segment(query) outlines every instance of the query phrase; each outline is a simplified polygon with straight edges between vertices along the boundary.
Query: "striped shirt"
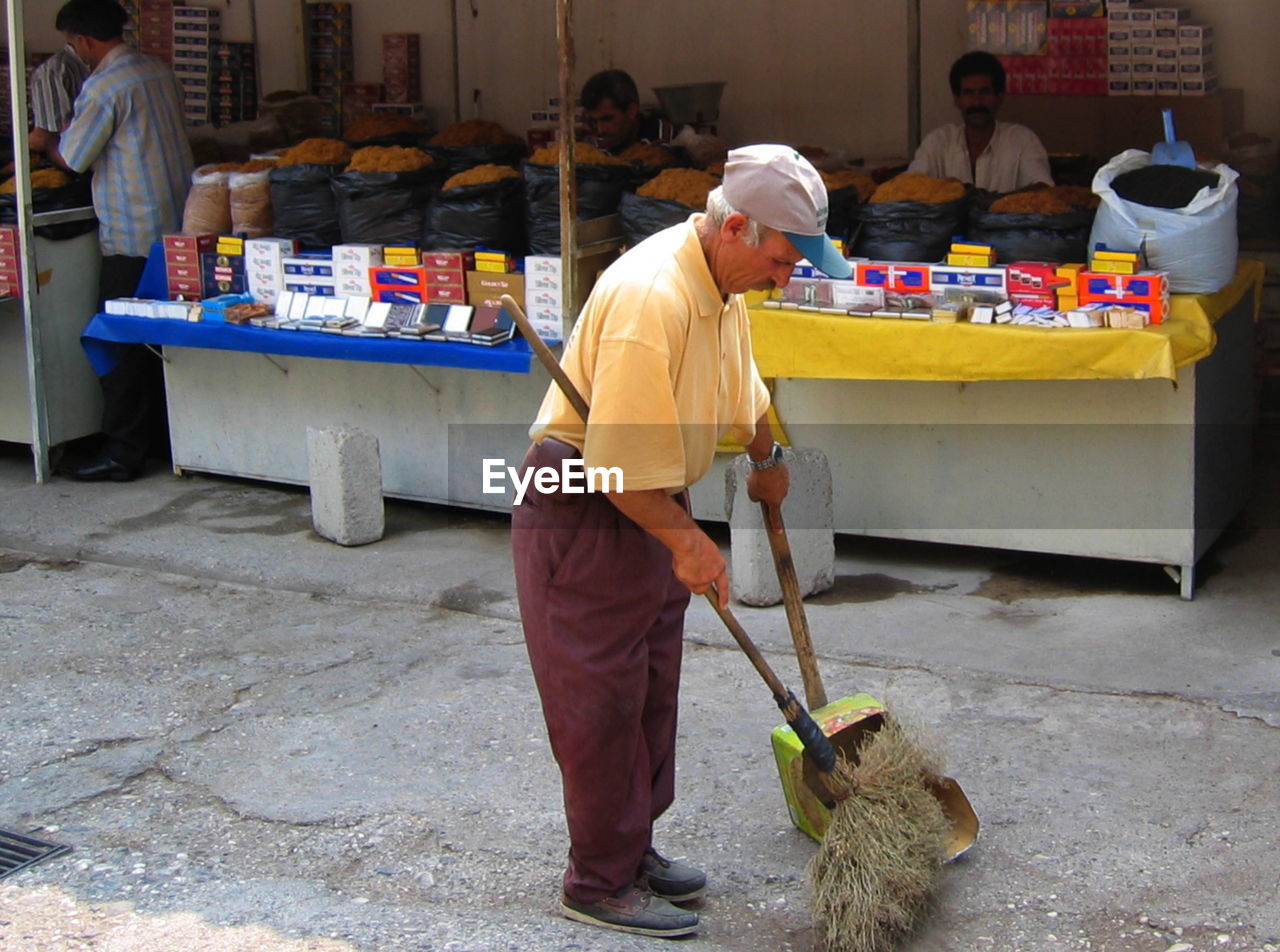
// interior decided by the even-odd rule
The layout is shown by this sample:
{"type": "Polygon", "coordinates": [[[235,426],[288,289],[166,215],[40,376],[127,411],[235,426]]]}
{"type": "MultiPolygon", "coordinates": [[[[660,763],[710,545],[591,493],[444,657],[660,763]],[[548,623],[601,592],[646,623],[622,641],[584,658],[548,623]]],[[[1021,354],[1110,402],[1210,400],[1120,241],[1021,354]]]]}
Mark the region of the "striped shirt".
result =
{"type": "Polygon", "coordinates": [[[29,93],[34,127],[54,133],[61,132],[71,121],[74,103],[83,83],[89,72],[89,68],[67,44],[40,64],[31,74],[29,93]]]}
{"type": "Polygon", "coordinates": [[[183,126],[181,98],[176,78],[167,65],[123,43],[110,50],[85,81],[75,104],[75,115],[60,140],[59,151],[67,166],[81,173],[93,168],[93,203],[100,223],[99,236],[102,253],[146,257],[153,243],[164,234],[179,231],[194,162],[183,126]]]}

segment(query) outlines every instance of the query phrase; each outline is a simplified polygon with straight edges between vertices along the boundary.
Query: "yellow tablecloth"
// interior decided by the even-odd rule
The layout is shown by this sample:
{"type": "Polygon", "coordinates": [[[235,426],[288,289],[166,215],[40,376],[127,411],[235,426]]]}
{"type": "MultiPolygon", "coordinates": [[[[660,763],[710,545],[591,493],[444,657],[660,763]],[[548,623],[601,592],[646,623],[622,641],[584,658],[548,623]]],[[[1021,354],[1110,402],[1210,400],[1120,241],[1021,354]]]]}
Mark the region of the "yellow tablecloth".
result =
{"type": "Polygon", "coordinates": [[[929,322],[843,317],[751,306],[750,313],[755,360],[763,377],[893,380],[1128,379],[1177,379],[1177,368],[1206,357],[1217,343],[1213,324],[1251,291],[1256,321],[1265,269],[1261,262],[1241,259],[1233,281],[1214,295],[1173,295],[1170,317],[1164,323],[1139,330],[1014,327],[1009,325],[936,324],[929,322]]]}

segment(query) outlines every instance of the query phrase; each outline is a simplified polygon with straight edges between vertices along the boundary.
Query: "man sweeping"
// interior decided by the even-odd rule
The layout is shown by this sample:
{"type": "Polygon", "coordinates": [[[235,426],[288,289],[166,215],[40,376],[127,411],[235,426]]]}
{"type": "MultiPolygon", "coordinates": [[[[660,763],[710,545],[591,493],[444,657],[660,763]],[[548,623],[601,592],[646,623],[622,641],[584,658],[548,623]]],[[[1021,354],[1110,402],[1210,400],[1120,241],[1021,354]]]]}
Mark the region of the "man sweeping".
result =
{"type": "Polygon", "coordinates": [[[827,192],[817,171],[791,147],[759,144],[730,152],[722,186],[710,193],[707,210],[636,245],[600,276],[566,346],[561,366],[590,405],[590,421],[583,421],[553,382],[538,412],[523,469],[560,471],[564,460],[621,471],[623,484],[595,494],[529,491],[513,513],[513,551],[522,623],[554,755],[560,768],[570,845],[560,910],[571,919],[621,931],[670,937],[696,932],[698,914],[675,905],[701,896],[707,881],[702,871],[661,856],[652,841],[653,825],[674,799],[674,751],[684,616],[691,594],[715,590],[722,605],[729,601],[726,559],[690,516],[687,488],[709,471],[719,439],[730,431],[748,448],[750,498],[779,508],[790,484],[767,421],[769,397],[754,364],[743,292],[784,287],[802,257],[832,276],[847,277],[851,268],[826,236],[827,192]]]}

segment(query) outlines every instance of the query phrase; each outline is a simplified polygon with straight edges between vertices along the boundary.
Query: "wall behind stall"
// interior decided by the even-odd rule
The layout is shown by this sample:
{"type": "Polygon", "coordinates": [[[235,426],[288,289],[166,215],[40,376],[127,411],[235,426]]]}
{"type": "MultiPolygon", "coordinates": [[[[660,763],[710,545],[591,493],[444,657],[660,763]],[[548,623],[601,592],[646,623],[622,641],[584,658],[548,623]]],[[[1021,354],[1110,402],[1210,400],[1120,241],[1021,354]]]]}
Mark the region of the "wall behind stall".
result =
{"type": "MultiPolygon", "coordinates": [[[[577,0],[575,14],[578,85],[597,69],[614,66],[626,69],[637,79],[644,100],[653,101],[652,86],[712,80],[727,80],[719,122],[720,135],[732,142],[775,140],[817,145],[874,161],[906,156],[906,5],[857,0],[811,0],[806,4],[782,5],[766,0],[686,0],[678,5],[577,0]]],[[[423,96],[439,126],[453,119],[450,8],[457,5],[462,118],[482,115],[523,133],[530,113],[558,91],[554,0],[520,3],[498,0],[351,0],[355,27],[356,80],[380,81],[382,32],[418,32],[422,35],[423,96]]],[[[1274,51],[1275,0],[1185,0],[1197,20],[1213,25],[1217,34],[1217,67],[1222,85],[1245,89],[1246,128],[1280,142],[1280,58],[1274,51]]],[[[221,8],[224,38],[243,42],[251,39],[251,10],[256,11],[262,90],[301,89],[305,83],[301,33],[301,0],[193,0],[199,5],[221,8]]],[[[945,73],[965,47],[964,0],[922,0],[922,130],[955,119],[945,73]]],[[[28,47],[41,52],[56,49],[62,41],[52,26],[58,2],[23,0],[28,47]]],[[[1143,130],[1139,144],[1155,137],[1143,130]]]]}

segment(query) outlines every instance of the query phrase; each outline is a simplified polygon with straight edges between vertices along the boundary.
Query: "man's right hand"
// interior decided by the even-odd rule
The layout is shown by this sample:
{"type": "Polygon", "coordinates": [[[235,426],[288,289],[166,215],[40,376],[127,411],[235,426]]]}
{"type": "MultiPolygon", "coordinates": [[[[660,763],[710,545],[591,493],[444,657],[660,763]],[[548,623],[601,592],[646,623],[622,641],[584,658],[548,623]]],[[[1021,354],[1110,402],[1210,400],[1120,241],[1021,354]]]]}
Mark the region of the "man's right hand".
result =
{"type": "Polygon", "coordinates": [[[718,546],[702,530],[695,528],[688,530],[688,547],[673,553],[673,571],[677,578],[695,594],[704,594],[714,586],[722,609],[728,605],[729,587],[727,564],[718,546]]]}
{"type": "Polygon", "coordinates": [[[607,494],[611,504],[664,544],[672,553],[672,568],[677,578],[695,594],[703,594],[716,585],[721,607],[728,606],[729,586],[726,562],[718,547],[697,524],[680,504],[663,490],[641,490],[607,494]]]}

